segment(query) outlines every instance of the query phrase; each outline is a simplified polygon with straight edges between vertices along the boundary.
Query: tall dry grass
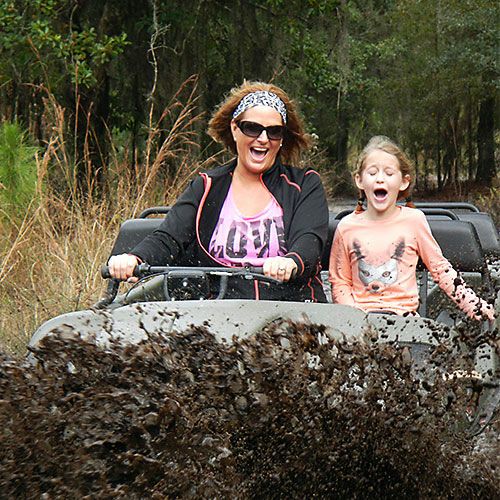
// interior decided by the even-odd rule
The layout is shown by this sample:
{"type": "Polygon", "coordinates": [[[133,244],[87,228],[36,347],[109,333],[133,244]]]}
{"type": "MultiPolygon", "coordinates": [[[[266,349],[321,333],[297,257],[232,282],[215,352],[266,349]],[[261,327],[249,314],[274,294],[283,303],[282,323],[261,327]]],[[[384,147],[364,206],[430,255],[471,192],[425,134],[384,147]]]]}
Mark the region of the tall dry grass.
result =
{"type": "Polygon", "coordinates": [[[34,330],[47,319],[66,312],[88,307],[97,301],[105,285],[99,274],[100,265],[107,260],[121,222],[134,216],[147,206],[169,204],[175,200],[188,181],[199,169],[208,167],[216,158],[202,159],[194,138],[202,116],[197,113],[196,80],[189,79],[167,105],[157,121],[153,121],[151,112],[142,158],[131,165],[126,159],[131,155],[119,151],[117,147],[112,148],[105,174],[105,186],[97,186],[92,165],[87,161],[86,190],[78,189],[75,166],[67,131],[68,123],[67,112],[48,93],[46,102],[45,129],[50,131],[44,151],[37,156],[38,183],[36,200],[28,207],[23,218],[0,217],[0,347],[12,353],[22,354],[34,330]]]}

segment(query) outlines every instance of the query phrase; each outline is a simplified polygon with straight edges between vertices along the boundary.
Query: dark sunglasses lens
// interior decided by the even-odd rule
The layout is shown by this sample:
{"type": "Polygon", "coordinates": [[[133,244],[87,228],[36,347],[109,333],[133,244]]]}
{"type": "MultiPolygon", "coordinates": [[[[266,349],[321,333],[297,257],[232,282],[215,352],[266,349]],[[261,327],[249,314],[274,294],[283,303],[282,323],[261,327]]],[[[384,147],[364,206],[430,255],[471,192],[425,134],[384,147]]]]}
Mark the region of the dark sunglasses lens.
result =
{"type": "Polygon", "coordinates": [[[262,132],[265,128],[263,126],[257,123],[248,121],[243,121],[239,124],[242,132],[246,135],[250,137],[255,137],[253,138],[259,137],[262,132]]]}
{"type": "Polygon", "coordinates": [[[269,126],[271,127],[267,127],[266,131],[269,139],[274,140],[278,140],[283,138],[284,127],[282,126],[269,126]]]}
{"type": "Polygon", "coordinates": [[[246,135],[250,137],[256,138],[261,135],[263,130],[266,130],[266,133],[269,139],[273,140],[277,140],[282,139],[284,131],[284,127],[279,125],[267,127],[262,126],[261,124],[249,121],[243,121],[238,124],[241,131],[246,135]]]}

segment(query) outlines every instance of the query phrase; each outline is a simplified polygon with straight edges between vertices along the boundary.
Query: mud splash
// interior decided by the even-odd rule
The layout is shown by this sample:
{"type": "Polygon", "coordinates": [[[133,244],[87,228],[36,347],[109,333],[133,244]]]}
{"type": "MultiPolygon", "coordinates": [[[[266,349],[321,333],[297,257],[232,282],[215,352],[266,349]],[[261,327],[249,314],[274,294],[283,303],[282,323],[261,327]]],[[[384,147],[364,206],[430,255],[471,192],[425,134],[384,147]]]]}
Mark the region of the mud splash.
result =
{"type": "MultiPolygon", "coordinates": [[[[498,427],[480,438],[490,443],[483,447],[465,434],[464,411],[472,395],[461,381],[445,381],[441,376],[423,383],[415,379],[408,351],[388,346],[326,340],[321,327],[286,322],[231,345],[219,344],[202,328],[163,338],[152,338],[138,346],[115,346],[106,351],[77,339],[47,338],[36,353],[38,368],[4,355],[0,359],[0,490],[6,498],[73,498],[88,495],[92,498],[365,498],[378,497],[435,498],[495,498],[500,482],[497,461],[498,427]]],[[[441,363],[446,354],[442,349],[430,356],[441,363]]]]}

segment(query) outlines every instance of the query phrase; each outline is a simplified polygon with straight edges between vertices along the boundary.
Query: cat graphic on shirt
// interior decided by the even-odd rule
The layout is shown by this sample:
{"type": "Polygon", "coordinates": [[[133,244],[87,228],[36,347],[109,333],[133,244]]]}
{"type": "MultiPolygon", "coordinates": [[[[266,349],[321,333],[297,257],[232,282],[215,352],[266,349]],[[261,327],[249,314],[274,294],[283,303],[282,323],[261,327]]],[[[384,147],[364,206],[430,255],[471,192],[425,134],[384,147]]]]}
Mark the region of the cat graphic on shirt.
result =
{"type": "Polygon", "coordinates": [[[362,249],[361,243],[356,238],[353,242],[353,248],[358,264],[358,270],[359,278],[366,287],[369,292],[375,294],[380,293],[389,286],[396,282],[398,275],[398,262],[400,261],[405,249],[404,238],[397,243],[394,251],[390,259],[379,265],[372,265],[367,261],[362,249]]]}

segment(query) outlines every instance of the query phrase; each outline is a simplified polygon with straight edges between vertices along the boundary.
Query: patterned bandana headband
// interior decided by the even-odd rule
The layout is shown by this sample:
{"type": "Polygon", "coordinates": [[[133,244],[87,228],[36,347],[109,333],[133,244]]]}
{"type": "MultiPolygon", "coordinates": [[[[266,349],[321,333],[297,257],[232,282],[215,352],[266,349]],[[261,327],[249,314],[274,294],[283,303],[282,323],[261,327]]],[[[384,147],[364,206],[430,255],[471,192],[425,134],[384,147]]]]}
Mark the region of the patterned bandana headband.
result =
{"type": "Polygon", "coordinates": [[[233,119],[235,119],[244,112],[249,109],[256,106],[266,106],[275,109],[282,117],[285,125],[287,121],[287,114],[284,102],[274,93],[267,91],[258,91],[246,95],[239,103],[233,114],[233,119]]]}

